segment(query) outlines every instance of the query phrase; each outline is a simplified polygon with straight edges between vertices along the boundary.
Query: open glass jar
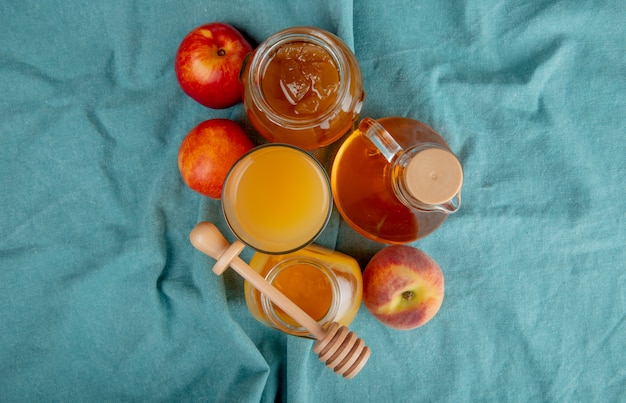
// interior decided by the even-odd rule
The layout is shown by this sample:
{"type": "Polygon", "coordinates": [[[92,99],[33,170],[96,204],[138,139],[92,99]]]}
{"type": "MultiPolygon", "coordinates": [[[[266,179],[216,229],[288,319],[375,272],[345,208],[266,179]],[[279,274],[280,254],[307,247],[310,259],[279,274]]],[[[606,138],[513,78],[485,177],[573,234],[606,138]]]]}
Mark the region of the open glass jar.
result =
{"type": "MultiPolygon", "coordinates": [[[[323,326],[335,322],[345,326],[349,325],[356,316],[362,300],[362,275],[358,263],[350,256],[315,245],[309,245],[301,250],[283,255],[270,255],[258,252],[254,254],[249,265],[315,320],[323,326]]],[[[289,334],[304,337],[312,337],[309,333],[259,291],[246,281],[244,285],[244,292],[247,305],[252,316],[260,322],[289,334]]]]}
{"type": "Polygon", "coordinates": [[[344,42],[334,35],[324,30],[310,27],[294,27],[276,33],[260,44],[246,62],[241,76],[244,86],[243,102],[249,119],[257,131],[270,142],[286,143],[308,150],[313,150],[330,144],[352,129],[353,124],[358,117],[364,100],[363,80],[359,66],[354,55],[344,42]]]}

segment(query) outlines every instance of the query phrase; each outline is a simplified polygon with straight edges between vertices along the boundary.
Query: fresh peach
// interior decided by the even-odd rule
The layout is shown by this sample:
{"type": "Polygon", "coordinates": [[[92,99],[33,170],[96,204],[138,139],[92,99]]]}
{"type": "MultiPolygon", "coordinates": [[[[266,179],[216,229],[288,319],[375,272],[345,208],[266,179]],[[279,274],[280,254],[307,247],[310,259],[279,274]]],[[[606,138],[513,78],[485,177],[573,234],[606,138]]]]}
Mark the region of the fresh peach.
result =
{"type": "Polygon", "coordinates": [[[202,122],[192,129],[183,140],[180,146],[178,154],[178,166],[184,182],[194,191],[211,198],[220,199],[224,181],[229,170],[240,157],[248,151],[253,148],[253,144],[242,128],[236,122],[226,119],[211,119],[202,122]]]}
{"type": "Polygon", "coordinates": [[[246,56],[252,52],[252,47],[240,32],[232,26],[225,23],[215,22],[197,27],[189,32],[180,44],[175,57],[175,71],[176,77],[183,91],[197,102],[209,108],[220,109],[232,106],[240,102],[243,87],[239,77],[246,56]]]}
{"type": "Polygon", "coordinates": [[[363,277],[363,297],[364,305],[371,314],[383,324],[394,329],[407,330],[422,326],[436,315],[442,305],[444,294],[444,276],[438,264],[423,251],[408,245],[393,245],[383,249],[374,255],[364,270],[363,277]]]}

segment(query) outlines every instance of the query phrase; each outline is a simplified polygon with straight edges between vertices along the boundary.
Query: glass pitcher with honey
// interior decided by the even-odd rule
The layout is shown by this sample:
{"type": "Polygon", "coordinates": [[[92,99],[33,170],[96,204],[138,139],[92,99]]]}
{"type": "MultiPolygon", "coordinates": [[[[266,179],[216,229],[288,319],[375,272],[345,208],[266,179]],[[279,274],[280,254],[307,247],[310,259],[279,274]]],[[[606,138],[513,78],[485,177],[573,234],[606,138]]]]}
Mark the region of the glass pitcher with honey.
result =
{"type": "Polygon", "coordinates": [[[375,120],[366,117],[359,123],[358,127],[344,142],[336,155],[331,174],[331,183],[335,204],[341,215],[351,227],[361,234],[377,242],[396,244],[406,243],[425,237],[439,227],[449,215],[457,211],[460,206],[463,175],[461,164],[442,137],[431,128],[416,120],[399,117],[392,117],[375,120]]]}

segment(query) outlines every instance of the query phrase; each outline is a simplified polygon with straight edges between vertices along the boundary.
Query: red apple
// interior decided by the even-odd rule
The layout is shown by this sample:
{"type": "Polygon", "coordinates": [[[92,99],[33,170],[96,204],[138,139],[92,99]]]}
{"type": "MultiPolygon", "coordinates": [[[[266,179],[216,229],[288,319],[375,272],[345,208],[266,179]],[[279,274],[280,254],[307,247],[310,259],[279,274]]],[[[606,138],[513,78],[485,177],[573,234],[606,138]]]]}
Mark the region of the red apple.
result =
{"type": "Polygon", "coordinates": [[[407,245],[394,245],[385,248],[375,254],[364,269],[363,278],[363,297],[364,305],[371,314],[386,326],[396,329],[405,330],[413,329],[423,325],[435,316],[441,306],[444,295],[444,277],[439,265],[423,251],[407,245]]]}
{"type": "Polygon", "coordinates": [[[197,102],[209,108],[218,109],[226,108],[234,105],[241,101],[242,87],[239,76],[246,55],[252,52],[252,48],[242,34],[233,27],[224,23],[215,22],[200,26],[188,33],[179,46],[175,59],[175,71],[177,79],[183,91],[197,102]]]}
{"type": "Polygon", "coordinates": [[[190,131],[182,141],[178,154],[178,166],[184,182],[194,191],[211,198],[220,199],[224,181],[229,170],[242,155],[253,148],[253,144],[242,128],[236,122],[226,119],[210,119],[199,124],[190,131]]]}

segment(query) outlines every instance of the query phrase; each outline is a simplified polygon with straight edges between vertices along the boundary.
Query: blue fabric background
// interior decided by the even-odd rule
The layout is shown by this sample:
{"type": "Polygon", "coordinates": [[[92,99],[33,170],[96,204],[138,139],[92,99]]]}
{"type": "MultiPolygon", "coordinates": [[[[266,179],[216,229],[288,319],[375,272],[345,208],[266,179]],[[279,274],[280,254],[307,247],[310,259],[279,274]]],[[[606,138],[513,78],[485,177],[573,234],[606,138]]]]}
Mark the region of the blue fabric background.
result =
{"type": "MultiPolygon", "coordinates": [[[[112,2],[3,0],[0,11],[0,401],[428,401],[447,402],[501,401],[626,402],[626,16],[624,1],[368,1],[140,1],[112,2]],[[400,333],[380,325],[363,307],[351,327],[372,349],[371,361],[354,380],[344,380],[327,370],[311,351],[312,341],[282,335],[257,323],[246,310],[241,279],[230,270],[219,278],[210,272],[211,259],[191,248],[187,234],[199,220],[211,220],[226,232],[218,201],[208,200],[184,187],[175,160],[184,134],[205,118],[226,117],[241,123],[257,145],[261,142],[247,121],[241,105],[219,111],[205,109],[181,93],[173,73],[173,55],[186,32],[210,20],[233,23],[257,43],[278,30],[295,25],[314,25],[334,32],[353,48],[363,70],[367,96],[362,115],[375,118],[397,115],[421,120],[441,133],[461,159],[466,173],[462,208],[431,236],[414,243],[440,263],[446,277],[446,296],[439,314],[423,328],[400,333]]],[[[382,246],[356,235],[335,212],[319,243],[353,255],[363,264],[382,246]]],[[[316,154],[330,168],[336,144],[316,154]]]]}

